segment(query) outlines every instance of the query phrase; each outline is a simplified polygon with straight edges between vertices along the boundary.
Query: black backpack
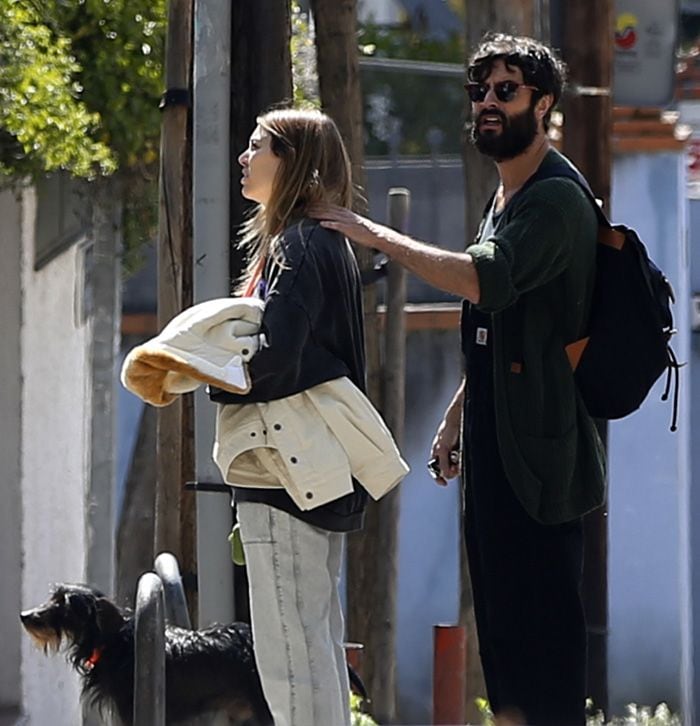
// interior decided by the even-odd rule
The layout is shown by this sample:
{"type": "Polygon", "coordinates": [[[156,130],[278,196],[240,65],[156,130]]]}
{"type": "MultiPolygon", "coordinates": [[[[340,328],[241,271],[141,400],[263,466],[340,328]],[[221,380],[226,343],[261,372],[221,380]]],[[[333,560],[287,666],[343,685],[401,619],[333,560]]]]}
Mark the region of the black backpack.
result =
{"type": "Polygon", "coordinates": [[[547,178],[564,177],[576,181],[584,190],[595,209],[599,225],[595,284],[587,336],[566,346],[566,351],[575,373],[575,379],[590,416],[603,419],[618,419],[626,416],[638,409],[657,380],[666,370],[667,380],[662,399],[667,401],[673,378],[674,388],[671,430],[677,430],[679,379],[679,364],[668,342],[675,332],[670,305],[675,301],[673,290],[667,278],[649,257],[645,246],[635,231],[623,225],[611,224],[599,205],[586,179],[569,161],[562,157],[563,163],[537,171],[528,181],[527,185],[547,178]]]}

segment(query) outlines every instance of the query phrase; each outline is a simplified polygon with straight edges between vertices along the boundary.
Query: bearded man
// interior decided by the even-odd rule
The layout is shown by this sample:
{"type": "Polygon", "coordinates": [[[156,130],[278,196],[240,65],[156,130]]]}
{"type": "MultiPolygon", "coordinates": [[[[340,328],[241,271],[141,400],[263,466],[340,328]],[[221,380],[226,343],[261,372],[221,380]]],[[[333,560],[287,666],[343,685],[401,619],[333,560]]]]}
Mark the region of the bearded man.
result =
{"type": "Polygon", "coordinates": [[[531,38],[488,33],[469,61],[467,90],[472,106],[472,140],[478,150],[494,160],[501,179],[474,242],[462,253],[447,251],[411,238],[346,210],[324,207],[313,212],[329,228],[338,230],[362,245],[379,250],[436,287],[464,298],[461,328],[465,375],[446,411],[432,445],[435,481],[442,486],[462,471],[465,490],[464,524],[482,663],[490,704],[501,723],[535,726],[583,726],[585,722],[586,629],[580,593],[583,556],[582,515],[604,503],[605,465],[603,446],[576,387],[565,345],[585,336],[593,289],[597,233],[596,213],[581,187],[573,180],[556,176],[556,167],[570,163],[550,145],[547,132],[553,108],[562,95],[566,68],[548,47],[531,38]]]}

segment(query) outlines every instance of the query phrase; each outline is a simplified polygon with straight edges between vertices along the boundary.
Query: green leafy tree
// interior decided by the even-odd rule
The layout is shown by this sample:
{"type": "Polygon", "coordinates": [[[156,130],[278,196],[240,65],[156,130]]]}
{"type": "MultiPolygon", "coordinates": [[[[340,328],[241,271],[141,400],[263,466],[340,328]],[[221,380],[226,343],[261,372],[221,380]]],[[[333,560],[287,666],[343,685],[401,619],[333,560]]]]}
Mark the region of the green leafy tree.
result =
{"type": "MultiPolygon", "coordinates": [[[[428,154],[433,149],[446,153],[459,153],[461,142],[463,95],[462,84],[453,77],[406,71],[400,72],[364,68],[362,76],[365,121],[367,133],[366,151],[368,155],[385,155],[395,150],[402,154],[428,154]]],[[[358,40],[361,53],[366,57],[460,64],[464,62],[465,52],[462,34],[456,30],[445,39],[430,37],[408,26],[384,26],[367,23],[360,27],[358,40]]]]}
{"type": "Polygon", "coordinates": [[[166,0],[0,0],[0,174],[7,179],[25,178],[60,170],[88,179],[113,174],[115,192],[122,196],[126,266],[134,263],[128,259],[153,232],[157,217],[157,172],[160,129],[159,98],[161,93],[166,22],[166,0]]]}
{"type": "Polygon", "coordinates": [[[80,67],[70,50],[70,41],[64,37],[57,37],[31,4],[17,0],[0,0],[0,174],[6,177],[31,175],[39,172],[66,169],[79,176],[90,176],[96,172],[111,173],[116,167],[116,161],[109,147],[93,136],[100,123],[100,115],[92,111],[80,99],[81,88],[76,78],[80,67]]]}
{"type": "Polygon", "coordinates": [[[301,9],[298,3],[293,1],[291,5],[291,27],[290,50],[292,63],[293,83],[293,99],[296,106],[320,107],[315,41],[313,29],[310,23],[309,14],[301,9]]]}

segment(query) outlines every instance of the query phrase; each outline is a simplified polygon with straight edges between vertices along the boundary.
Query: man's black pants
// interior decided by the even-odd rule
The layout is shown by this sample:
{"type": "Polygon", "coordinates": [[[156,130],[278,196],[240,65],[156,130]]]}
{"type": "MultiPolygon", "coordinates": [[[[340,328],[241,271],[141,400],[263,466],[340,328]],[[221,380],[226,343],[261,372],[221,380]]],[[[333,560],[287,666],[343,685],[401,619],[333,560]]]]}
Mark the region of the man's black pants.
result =
{"type": "Polygon", "coordinates": [[[472,466],[466,487],[465,536],[470,570],[481,659],[490,703],[494,713],[513,711],[520,714],[528,726],[582,726],[585,722],[586,629],[580,593],[583,558],[583,533],[581,519],[561,525],[549,526],[538,523],[525,512],[505,476],[496,446],[479,447],[471,440],[472,466]]]}

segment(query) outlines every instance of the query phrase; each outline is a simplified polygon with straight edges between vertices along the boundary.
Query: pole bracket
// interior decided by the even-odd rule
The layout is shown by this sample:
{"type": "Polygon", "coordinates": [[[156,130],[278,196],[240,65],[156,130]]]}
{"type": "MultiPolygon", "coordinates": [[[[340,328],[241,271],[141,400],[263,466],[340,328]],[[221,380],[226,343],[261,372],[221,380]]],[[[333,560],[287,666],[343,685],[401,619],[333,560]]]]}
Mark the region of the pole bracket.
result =
{"type": "Polygon", "coordinates": [[[189,88],[172,88],[167,90],[162,94],[158,109],[163,110],[168,107],[175,106],[181,106],[190,107],[191,103],[191,94],[189,88]]]}

